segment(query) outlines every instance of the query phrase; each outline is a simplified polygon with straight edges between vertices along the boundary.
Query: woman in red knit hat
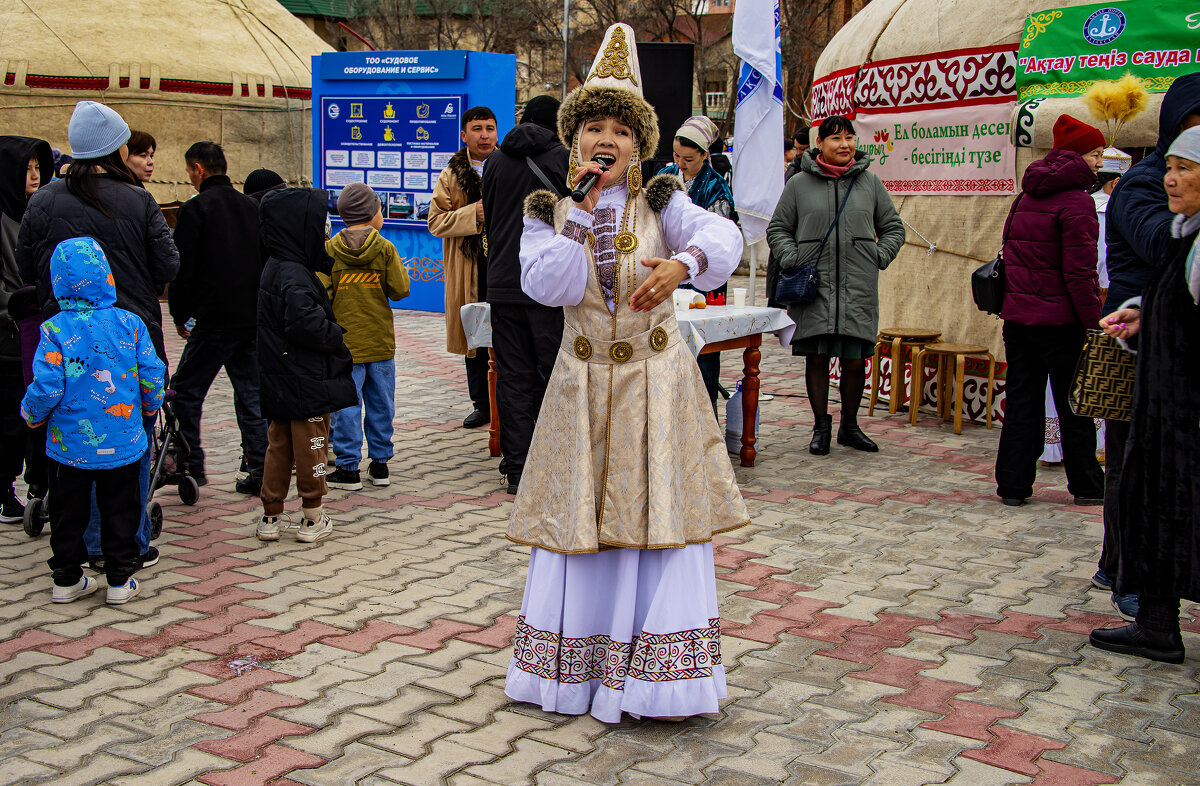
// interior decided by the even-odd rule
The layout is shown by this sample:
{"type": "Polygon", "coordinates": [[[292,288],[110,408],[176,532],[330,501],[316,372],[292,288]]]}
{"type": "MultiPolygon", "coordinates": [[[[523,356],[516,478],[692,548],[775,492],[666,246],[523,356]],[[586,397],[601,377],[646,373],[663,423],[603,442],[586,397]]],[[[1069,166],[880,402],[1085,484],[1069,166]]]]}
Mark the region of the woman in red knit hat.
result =
{"type": "Polygon", "coordinates": [[[1073,415],[1068,402],[1068,391],[1088,327],[1096,325],[1102,311],[1096,263],[1098,220],[1089,190],[1100,167],[1105,140],[1100,130],[1065,114],[1053,124],[1053,149],[1043,158],[1030,164],[1022,177],[1021,190],[1010,211],[1004,248],[1005,296],[1001,315],[1006,356],[1008,363],[1005,414],[996,463],[997,493],[1008,506],[1022,505],[1032,494],[1038,459],[1044,446],[1045,392],[1048,378],[1058,414],[1068,489],[1078,505],[1102,505],[1104,479],[1095,454],[1095,431],[1092,419],[1073,415]]]}

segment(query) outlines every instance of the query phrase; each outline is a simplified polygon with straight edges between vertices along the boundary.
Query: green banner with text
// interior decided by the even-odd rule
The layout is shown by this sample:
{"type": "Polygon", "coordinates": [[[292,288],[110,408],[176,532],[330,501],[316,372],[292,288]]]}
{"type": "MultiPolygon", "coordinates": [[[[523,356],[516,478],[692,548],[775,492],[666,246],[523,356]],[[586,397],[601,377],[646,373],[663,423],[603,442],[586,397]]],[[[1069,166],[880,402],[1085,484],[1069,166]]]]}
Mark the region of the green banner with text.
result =
{"type": "Polygon", "coordinates": [[[1017,84],[1019,100],[1041,97],[1082,96],[1095,81],[1117,79],[1129,73],[1141,79],[1146,89],[1152,92],[1165,92],[1176,77],[1200,70],[1200,9],[1194,0],[1134,0],[1086,5],[1035,12],[1028,17],[1018,53],[1017,84]]]}

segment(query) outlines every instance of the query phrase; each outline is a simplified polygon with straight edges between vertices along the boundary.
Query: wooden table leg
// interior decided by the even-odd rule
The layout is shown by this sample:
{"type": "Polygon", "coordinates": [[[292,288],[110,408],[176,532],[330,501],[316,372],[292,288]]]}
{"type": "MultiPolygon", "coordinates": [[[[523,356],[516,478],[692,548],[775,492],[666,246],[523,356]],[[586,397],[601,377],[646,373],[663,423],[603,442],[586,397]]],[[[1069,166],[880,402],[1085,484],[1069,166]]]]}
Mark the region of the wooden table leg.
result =
{"type": "Polygon", "coordinates": [[[891,371],[890,377],[891,381],[889,397],[889,414],[897,414],[903,397],[903,392],[900,383],[902,377],[903,359],[903,339],[898,337],[892,340],[890,355],[891,371]]]}
{"type": "Polygon", "coordinates": [[[912,375],[910,384],[909,403],[909,418],[911,426],[916,426],[919,414],[919,408],[923,398],[924,368],[924,361],[925,357],[924,350],[918,347],[913,349],[912,364],[912,375]]]}
{"type": "Polygon", "coordinates": [[[959,354],[956,358],[956,365],[954,389],[954,424],[955,434],[962,434],[962,423],[965,405],[965,392],[964,388],[965,378],[965,356],[959,354]]]}
{"type": "Polygon", "coordinates": [[[490,457],[501,457],[500,438],[501,428],[498,410],[496,389],[497,385],[497,365],[494,350],[489,347],[488,352],[489,357],[488,370],[488,391],[490,411],[489,437],[488,446],[490,457]]]}
{"type": "Polygon", "coordinates": [[[871,372],[871,391],[869,399],[868,416],[871,417],[877,404],[879,396],[879,387],[881,375],[880,370],[882,339],[877,338],[873,354],[871,372]]]}
{"type": "Polygon", "coordinates": [[[744,349],[744,373],[742,383],[742,406],[743,410],[742,447],[740,453],[740,465],[753,468],[756,458],[756,427],[760,381],[759,377],[761,354],[760,350],[761,336],[757,336],[757,343],[744,349]]]}

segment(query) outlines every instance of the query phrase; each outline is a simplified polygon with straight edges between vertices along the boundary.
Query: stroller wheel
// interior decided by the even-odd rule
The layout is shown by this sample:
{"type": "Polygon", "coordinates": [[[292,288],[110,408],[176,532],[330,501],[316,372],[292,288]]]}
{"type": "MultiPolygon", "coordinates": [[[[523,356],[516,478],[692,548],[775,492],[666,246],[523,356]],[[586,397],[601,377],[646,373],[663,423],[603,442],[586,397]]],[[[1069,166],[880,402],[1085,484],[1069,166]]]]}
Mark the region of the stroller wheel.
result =
{"type": "Polygon", "coordinates": [[[46,507],[44,499],[33,498],[27,501],[23,517],[23,528],[26,534],[32,538],[38,537],[42,532],[48,517],[45,511],[46,507]]]}
{"type": "Polygon", "coordinates": [[[149,518],[151,526],[150,535],[151,540],[157,539],[161,534],[163,526],[163,513],[161,505],[158,502],[152,501],[146,505],[146,512],[149,518]]]}
{"type": "Polygon", "coordinates": [[[177,489],[180,500],[187,505],[194,505],[198,499],[199,491],[199,487],[195,479],[188,475],[181,475],[179,481],[177,489]]]}

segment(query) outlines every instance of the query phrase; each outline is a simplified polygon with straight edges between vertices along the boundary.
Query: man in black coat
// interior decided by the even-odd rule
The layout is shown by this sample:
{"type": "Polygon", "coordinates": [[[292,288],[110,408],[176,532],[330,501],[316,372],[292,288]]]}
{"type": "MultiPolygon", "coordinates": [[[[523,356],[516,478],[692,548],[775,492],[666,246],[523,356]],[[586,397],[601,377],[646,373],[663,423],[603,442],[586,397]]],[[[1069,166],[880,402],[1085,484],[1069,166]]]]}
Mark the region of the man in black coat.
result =
{"type": "Polygon", "coordinates": [[[529,193],[541,189],[553,190],[559,197],[567,195],[566,181],[570,154],[557,137],[555,131],[559,101],[543,94],[529,101],[517,126],[511,130],[484,166],[482,196],[488,245],[487,299],[490,304],[493,345],[498,370],[497,401],[502,426],[500,471],[507,477],[509,493],[516,493],[545,390],[556,359],[563,332],[563,309],[540,305],[521,290],[520,240],[523,228],[523,200],[529,193]]]}
{"type": "MultiPolygon", "coordinates": [[[[1155,150],[1122,176],[1113,191],[1106,209],[1106,262],[1110,285],[1102,312],[1106,315],[1118,309],[1130,298],[1141,296],[1158,265],[1166,258],[1174,215],[1169,208],[1163,181],[1166,168],[1166,153],[1171,144],[1184,129],[1200,124],[1200,74],[1193,73],[1177,78],[1162,99],[1159,118],[1159,137],[1155,150]]],[[[1110,589],[1117,572],[1119,558],[1115,537],[1119,511],[1121,478],[1130,425],[1128,421],[1105,420],[1105,487],[1103,548],[1093,583],[1097,588],[1110,589]]],[[[1114,595],[1112,601],[1123,618],[1132,621],[1137,611],[1137,595],[1114,595]]]]}
{"type": "Polygon", "coordinates": [[[267,424],[260,412],[259,375],[256,342],[257,291],[263,265],[258,220],[258,202],[236,190],[227,174],[227,162],[220,146],[211,142],[196,142],[184,153],[188,175],[199,194],[180,206],[174,238],[180,257],[180,271],[168,294],[170,312],[178,334],[188,340],[170,384],[175,391],[175,414],[190,451],[185,465],[200,486],[206,482],[205,458],[201,443],[201,419],[204,400],[218,372],[224,367],[234,390],[235,413],[241,435],[248,475],[236,483],[238,493],[258,495],[267,443],[267,424]]]}

